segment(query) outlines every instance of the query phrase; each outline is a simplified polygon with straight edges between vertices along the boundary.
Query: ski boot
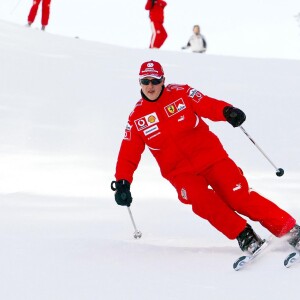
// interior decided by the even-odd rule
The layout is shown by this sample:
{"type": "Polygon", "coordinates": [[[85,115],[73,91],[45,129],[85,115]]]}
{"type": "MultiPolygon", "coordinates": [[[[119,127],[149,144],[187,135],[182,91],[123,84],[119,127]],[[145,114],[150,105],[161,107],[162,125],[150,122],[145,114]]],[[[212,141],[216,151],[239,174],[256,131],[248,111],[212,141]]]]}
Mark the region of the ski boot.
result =
{"type": "Polygon", "coordinates": [[[252,228],[248,223],[245,228],[239,235],[237,238],[237,240],[239,244],[240,249],[244,252],[246,251],[252,255],[260,248],[265,241],[266,240],[262,240],[253,230],[252,228]]]}
{"type": "Polygon", "coordinates": [[[288,235],[288,243],[292,246],[298,251],[300,251],[300,227],[297,223],[290,231],[287,235],[288,235]]]}

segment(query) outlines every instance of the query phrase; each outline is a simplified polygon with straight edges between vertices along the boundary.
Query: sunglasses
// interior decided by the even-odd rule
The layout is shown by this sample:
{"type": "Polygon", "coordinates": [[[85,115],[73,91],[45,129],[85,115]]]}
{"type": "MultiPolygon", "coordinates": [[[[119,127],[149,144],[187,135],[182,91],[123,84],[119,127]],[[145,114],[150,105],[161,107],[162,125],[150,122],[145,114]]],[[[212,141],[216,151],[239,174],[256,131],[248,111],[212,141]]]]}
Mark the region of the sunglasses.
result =
{"type": "Polygon", "coordinates": [[[160,84],[163,80],[163,77],[159,79],[153,78],[155,79],[140,79],[140,83],[143,85],[149,85],[151,81],[152,85],[156,85],[160,84]]]}

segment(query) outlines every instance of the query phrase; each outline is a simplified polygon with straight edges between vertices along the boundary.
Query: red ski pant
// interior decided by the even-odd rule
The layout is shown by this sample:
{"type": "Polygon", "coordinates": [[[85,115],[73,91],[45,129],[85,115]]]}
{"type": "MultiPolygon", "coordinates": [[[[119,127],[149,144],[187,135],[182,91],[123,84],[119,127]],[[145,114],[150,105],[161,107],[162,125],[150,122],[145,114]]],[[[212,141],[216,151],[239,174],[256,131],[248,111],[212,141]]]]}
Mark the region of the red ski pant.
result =
{"type": "Polygon", "coordinates": [[[179,200],[186,204],[191,204],[195,214],[207,220],[218,230],[230,239],[235,239],[244,229],[247,222],[241,215],[243,215],[254,221],[258,221],[273,234],[278,237],[282,236],[295,226],[296,220],[286,212],[269,200],[257,193],[249,190],[247,181],[240,170],[232,160],[228,158],[221,161],[213,165],[202,173],[197,175],[190,173],[177,176],[170,182],[175,186],[178,194],[179,200]]]}
{"type": "Polygon", "coordinates": [[[50,4],[51,0],[38,0],[34,0],[28,16],[28,22],[33,23],[35,19],[38,9],[40,2],[42,1],[42,13],[41,24],[44,26],[48,25],[49,16],[50,12],[50,4]]]}
{"type": "Polygon", "coordinates": [[[150,48],[160,48],[163,44],[165,41],[167,37],[167,33],[162,23],[155,22],[151,22],[152,38],[151,36],[150,48]]]}

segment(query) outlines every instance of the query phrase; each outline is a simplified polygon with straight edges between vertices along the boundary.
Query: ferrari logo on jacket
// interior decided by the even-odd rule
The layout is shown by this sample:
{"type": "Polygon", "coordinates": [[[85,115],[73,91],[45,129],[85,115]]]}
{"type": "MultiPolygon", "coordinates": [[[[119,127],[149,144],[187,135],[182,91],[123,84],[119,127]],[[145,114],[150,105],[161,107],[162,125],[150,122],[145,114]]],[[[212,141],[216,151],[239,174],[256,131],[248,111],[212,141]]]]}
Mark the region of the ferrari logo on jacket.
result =
{"type": "Polygon", "coordinates": [[[167,108],[167,109],[172,115],[175,111],[175,109],[174,105],[169,105],[167,108]]]}
{"type": "Polygon", "coordinates": [[[186,108],[186,106],[182,98],[179,99],[170,104],[165,107],[165,110],[168,116],[169,117],[170,117],[181,111],[186,108]]]}

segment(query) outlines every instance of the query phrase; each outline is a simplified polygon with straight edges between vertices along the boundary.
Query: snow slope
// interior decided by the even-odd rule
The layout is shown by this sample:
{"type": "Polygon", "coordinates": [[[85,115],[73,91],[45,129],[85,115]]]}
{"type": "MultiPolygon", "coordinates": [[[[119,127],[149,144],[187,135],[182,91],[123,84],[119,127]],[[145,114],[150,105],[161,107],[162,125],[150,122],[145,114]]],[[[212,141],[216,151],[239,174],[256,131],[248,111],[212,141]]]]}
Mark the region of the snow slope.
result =
{"type": "MultiPolygon", "coordinates": [[[[167,82],[188,83],[208,95],[229,101],[246,112],[247,120],[244,127],[275,163],[287,172],[282,178],[276,177],[274,169],[238,128],[234,129],[227,123],[209,123],[211,129],[219,135],[229,153],[243,169],[253,187],[300,219],[299,190],[300,164],[299,153],[299,100],[300,60],[239,58],[126,48],[59,36],[0,21],[0,230],[0,298],[7,300],[66,300],[127,299],[131,300],[224,299],[276,299],[297,297],[300,265],[286,271],[282,261],[291,248],[283,241],[275,238],[264,256],[241,272],[232,271],[232,263],[241,253],[235,241],[230,241],[193,214],[190,207],[180,204],[173,189],[160,177],[159,170],[147,150],[144,155],[132,186],[134,200],[132,210],[137,226],[143,233],[142,240],[133,240],[133,229],[126,209],[115,204],[109,186],[113,177],[117,153],[128,115],[139,97],[137,75],[140,64],[149,59],[159,60],[164,66],[167,82]]],[[[267,237],[269,233],[257,223],[250,222],[261,236],[267,237]]]]}

